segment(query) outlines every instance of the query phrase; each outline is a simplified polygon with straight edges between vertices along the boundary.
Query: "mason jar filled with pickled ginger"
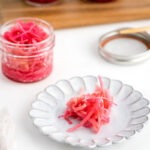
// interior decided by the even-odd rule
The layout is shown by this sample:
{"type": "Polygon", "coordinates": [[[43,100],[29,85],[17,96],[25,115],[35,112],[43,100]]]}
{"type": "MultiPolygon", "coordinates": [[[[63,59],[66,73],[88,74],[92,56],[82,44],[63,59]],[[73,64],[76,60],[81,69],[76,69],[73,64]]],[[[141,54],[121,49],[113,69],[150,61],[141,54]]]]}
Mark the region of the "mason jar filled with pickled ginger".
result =
{"type": "Polygon", "coordinates": [[[1,56],[1,68],[4,75],[10,79],[14,80],[15,81],[27,83],[34,82],[41,80],[47,77],[51,74],[53,67],[53,50],[55,43],[55,37],[53,27],[48,23],[40,19],[32,18],[18,18],[20,19],[16,19],[6,22],[5,24],[1,26],[0,31],[1,56]]]}

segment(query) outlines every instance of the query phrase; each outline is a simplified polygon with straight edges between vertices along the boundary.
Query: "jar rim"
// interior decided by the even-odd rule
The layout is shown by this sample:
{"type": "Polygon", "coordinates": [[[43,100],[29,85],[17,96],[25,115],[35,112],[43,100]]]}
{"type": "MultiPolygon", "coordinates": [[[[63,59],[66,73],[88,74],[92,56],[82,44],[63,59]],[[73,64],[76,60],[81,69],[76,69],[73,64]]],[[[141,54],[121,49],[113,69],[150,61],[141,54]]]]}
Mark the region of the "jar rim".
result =
{"type": "Polygon", "coordinates": [[[132,65],[140,63],[146,60],[148,60],[149,57],[150,59],[150,53],[149,46],[150,48],[149,40],[149,36],[147,32],[139,33],[133,33],[121,35],[120,32],[120,30],[124,29],[128,29],[129,27],[127,28],[120,28],[109,32],[102,35],[99,40],[99,46],[98,50],[100,55],[105,58],[109,62],[121,65],[132,65]],[[104,48],[105,44],[106,44],[114,39],[111,37],[115,37],[115,36],[129,37],[133,39],[139,40],[140,41],[144,41],[144,45],[147,47],[147,51],[145,51],[141,53],[133,54],[129,56],[119,55],[121,54],[115,54],[112,52],[106,51],[108,50],[104,48]],[[112,40],[109,40],[110,39],[112,40]]]}
{"type": "MultiPolygon", "coordinates": [[[[0,41],[5,42],[3,43],[8,44],[8,47],[23,46],[25,46],[24,49],[31,49],[29,48],[34,47],[34,44],[20,44],[11,42],[3,38],[2,33],[3,29],[8,25],[18,20],[18,19],[21,20],[31,20],[40,22],[48,26],[49,30],[48,29],[49,33],[50,37],[49,35],[45,40],[39,41],[41,42],[36,43],[37,46],[44,43],[49,41],[49,39],[50,41],[52,36],[52,38],[56,37],[52,35],[54,35],[54,30],[52,26],[52,25],[45,21],[41,19],[32,17],[20,17],[22,18],[18,18],[8,21],[1,26],[0,29],[0,41]]],[[[53,42],[53,39],[52,40],[53,42]]]]}

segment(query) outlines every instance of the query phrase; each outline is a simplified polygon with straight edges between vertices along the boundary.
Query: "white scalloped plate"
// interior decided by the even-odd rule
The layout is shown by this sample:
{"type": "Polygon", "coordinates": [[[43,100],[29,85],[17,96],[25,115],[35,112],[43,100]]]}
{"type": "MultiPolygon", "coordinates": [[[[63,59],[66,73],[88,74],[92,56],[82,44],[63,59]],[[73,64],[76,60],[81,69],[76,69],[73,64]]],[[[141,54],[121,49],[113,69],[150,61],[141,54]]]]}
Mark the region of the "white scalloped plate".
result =
{"type": "Polygon", "coordinates": [[[93,131],[89,129],[82,127],[75,131],[71,133],[66,132],[67,129],[74,126],[78,123],[75,119],[73,125],[69,125],[63,118],[58,118],[58,116],[63,114],[66,107],[65,105],[70,98],[74,96],[78,96],[80,89],[84,87],[85,92],[92,93],[95,89],[96,82],[98,82],[97,77],[93,76],[87,76],[83,77],[74,77],[68,80],[62,80],[53,85],[51,85],[42,92],[38,94],[35,101],[32,105],[32,109],[29,114],[33,119],[34,125],[44,134],[59,142],[62,142],[70,144],[74,146],[78,146],[92,148],[101,146],[105,146],[122,141],[123,139],[127,139],[135,134],[135,133],[143,128],[143,124],[148,120],[148,114],[150,110],[148,106],[150,102],[144,98],[140,92],[134,90],[131,86],[124,84],[120,81],[110,79],[102,76],[103,83],[105,88],[109,89],[111,94],[114,98],[114,102],[118,105],[116,107],[114,104],[110,117],[110,123],[103,126],[98,134],[93,133],[93,131]]]}

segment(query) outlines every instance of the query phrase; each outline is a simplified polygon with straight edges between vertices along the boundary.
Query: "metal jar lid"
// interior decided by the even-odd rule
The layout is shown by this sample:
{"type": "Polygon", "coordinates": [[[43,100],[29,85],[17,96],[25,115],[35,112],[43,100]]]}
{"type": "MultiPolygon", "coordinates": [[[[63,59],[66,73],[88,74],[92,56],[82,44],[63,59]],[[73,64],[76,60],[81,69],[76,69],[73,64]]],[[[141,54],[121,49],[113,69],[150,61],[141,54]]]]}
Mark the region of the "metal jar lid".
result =
{"type": "Polygon", "coordinates": [[[101,36],[100,40],[99,49],[99,53],[108,61],[116,64],[123,65],[130,65],[140,63],[144,61],[149,59],[150,57],[150,35],[148,33],[144,32],[142,33],[122,34],[121,35],[119,31],[123,29],[128,29],[126,28],[120,28],[122,29],[115,30],[107,33],[101,36]],[[141,53],[125,55],[118,54],[108,51],[105,47],[108,43],[114,40],[118,39],[121,38],[128,38],[136,40],[146,46],[146,51],[141,52],[141,53]]]}

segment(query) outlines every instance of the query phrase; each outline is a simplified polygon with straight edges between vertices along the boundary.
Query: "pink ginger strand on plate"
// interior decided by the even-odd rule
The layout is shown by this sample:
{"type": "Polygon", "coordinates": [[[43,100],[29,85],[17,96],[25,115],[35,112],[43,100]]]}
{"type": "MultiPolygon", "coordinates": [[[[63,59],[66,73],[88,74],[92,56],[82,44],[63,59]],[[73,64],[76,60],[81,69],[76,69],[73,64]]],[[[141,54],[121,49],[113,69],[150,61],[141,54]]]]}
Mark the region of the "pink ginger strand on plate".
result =
{"type": "Polygon", "coordinates": [[[64,119],[70,124],[72,124],[72,121],[69,119],[72,118],[80,120],[81,120],[81,122],[75,126],[67,130],[68,132],[72,132],[83,126],[87,128],[93,128],[94,132],[97,134],[100,130],[101,126],[107,123],[109,123],[110,119],[110,114],[113,103],[113,98],[110,94],[109,90],[104,88],[102,80],[100,76],[98,76],[98,79],[100,86],[96,84],[95,86],[96,86],[95,90],[93,93],[83,94],[83,89],[80,90],[80,96],[71,98],[67,104],[67,107],[63,116],[64,119]]]}

